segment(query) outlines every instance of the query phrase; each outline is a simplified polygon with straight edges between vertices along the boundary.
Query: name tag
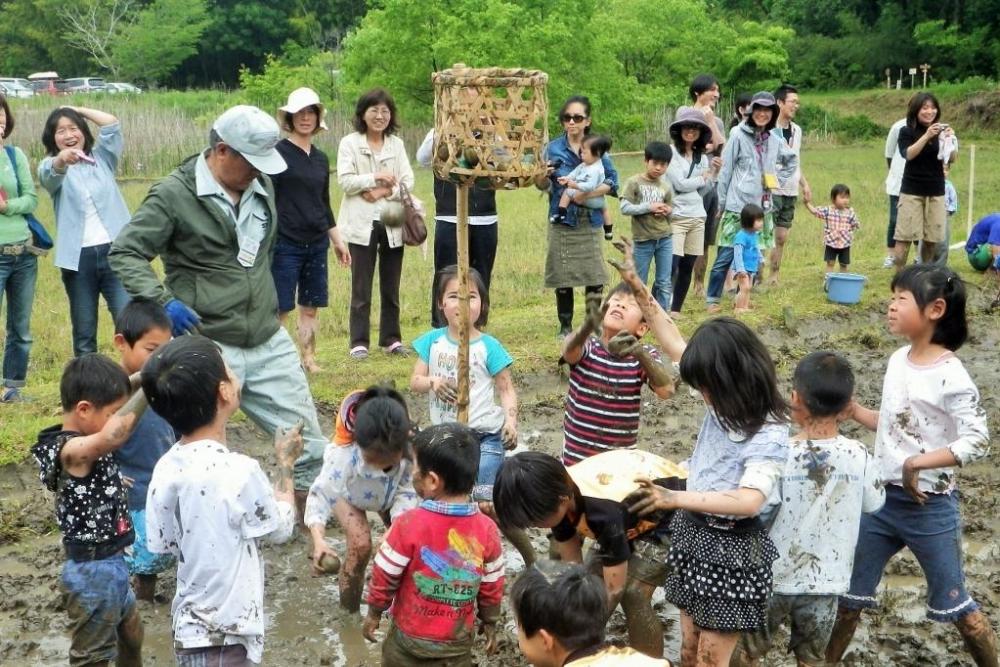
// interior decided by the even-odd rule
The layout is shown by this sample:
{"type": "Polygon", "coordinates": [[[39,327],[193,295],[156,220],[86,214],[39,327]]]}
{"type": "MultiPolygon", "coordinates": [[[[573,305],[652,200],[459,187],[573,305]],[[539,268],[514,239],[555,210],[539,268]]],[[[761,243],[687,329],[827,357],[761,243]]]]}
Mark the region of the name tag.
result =
{"type": "Polygon", "coordinates": [[[239,263],[243,266],[249,268],[253,266],[260,247],[260,243],[249,239],[245,239],[239,250],[237,258],[239,263]]]}

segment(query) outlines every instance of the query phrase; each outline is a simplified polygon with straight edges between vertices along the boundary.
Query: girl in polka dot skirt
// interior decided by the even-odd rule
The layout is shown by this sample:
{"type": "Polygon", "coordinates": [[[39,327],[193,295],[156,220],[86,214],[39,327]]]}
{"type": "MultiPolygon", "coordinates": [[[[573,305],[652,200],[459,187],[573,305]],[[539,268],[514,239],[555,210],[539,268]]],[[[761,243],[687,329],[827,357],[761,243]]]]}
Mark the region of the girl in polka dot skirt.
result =
{"type": "Polygon", "coordinates": [[[728,665],[740,633],[763,626],[772,582],[771,566],[778,554],[759,515],[776,485],[787,457],[788,407],[778,390],[774,365],[764,345],[746,325],[732,318],[716,318],[703,323],[693,335],[680,361],[681,378],[702,394],[708,409],[689,463],[687,491],[670,491],[642,479],[640,497],[630,509],[641,514],[674,509],[669,560],[673,570],[665,586],[666,597],[681,610],[682,664],[701,667],[728,665]]]}

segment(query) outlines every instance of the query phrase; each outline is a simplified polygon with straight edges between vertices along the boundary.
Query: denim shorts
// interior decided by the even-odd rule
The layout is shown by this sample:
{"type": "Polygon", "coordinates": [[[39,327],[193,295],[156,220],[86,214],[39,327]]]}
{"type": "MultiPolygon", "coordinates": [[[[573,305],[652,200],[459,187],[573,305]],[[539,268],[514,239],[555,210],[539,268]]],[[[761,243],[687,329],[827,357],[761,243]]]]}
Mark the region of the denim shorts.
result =
{"type": "Polygon", "coordinates": [[[80,562],[69,560],[65,562],[61,579],[62,601],[69,617],[69,629],[71,637],[69,665],[82,665],[115,660],[117,653],[117,632],[119,624],[134,611],[136,600],[129,582],[129,575],[123,556],[118,554],[104,559],[80,562]]]}
{"type": "Polygon", "coordinates": [[[873,608],[878,606],[876,591],[888,561],[904,547],[908,547],[917,559],[928,583],[926,616],[933,621],[953,622],[979,608],[964,586],[961,546],[961,528],[957,492],[946,494],[929,493],[923,507],[915,501],[899,485],[887,484],[886,489],[886,504],[878,512],[862,516],[849,592],[840,598],[840,606],[852,609],[873,608]]]}
{"type": "Polygon", "coordinates": [[[275,244],[272,266],[272,271],[278,299],[279,313],[294,311],[296,290],[298,294],[298,305],[308,307],[326,307],[328,303],[328,262],[329,240],[325,237],[319,241],[308,244],[300,244],[283,239],[279,237],[275,244]]]}
{"type": "Polygon", "coordinates": [[[135,536],[134,543],[125,549],[125,560],[130,575],[157,575],[172,567],[175,563],[174,555],[166,554],[152,553],[147,550],[146,525],[146,510],[130,510],[135,536]]]}
{"type": "Polygon", "coordinates": [[[491,502],[494,482],[500,467],[504,460],[504,450],[501,435],[498,431],[494,433],[480,433],[480,456],[479,469],[472,495],[474,501],[491,502]]]}

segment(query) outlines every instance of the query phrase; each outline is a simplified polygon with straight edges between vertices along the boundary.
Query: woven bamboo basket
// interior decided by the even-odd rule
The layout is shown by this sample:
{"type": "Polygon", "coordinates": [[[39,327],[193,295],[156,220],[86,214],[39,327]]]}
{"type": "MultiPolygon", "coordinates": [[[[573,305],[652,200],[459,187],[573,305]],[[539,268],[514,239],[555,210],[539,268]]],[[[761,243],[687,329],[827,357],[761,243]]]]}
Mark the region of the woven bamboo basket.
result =
{"type": "Polygon", "coordinates": [[[473,69],[457,63],[450,69],[432,74],[435,93],[434,173],[439,177],[463,185],[494,189],[512,189],[529,185],[547,170],[541,153],[548,140],[547,73],[537,70],[493,68],[473,69]]]}

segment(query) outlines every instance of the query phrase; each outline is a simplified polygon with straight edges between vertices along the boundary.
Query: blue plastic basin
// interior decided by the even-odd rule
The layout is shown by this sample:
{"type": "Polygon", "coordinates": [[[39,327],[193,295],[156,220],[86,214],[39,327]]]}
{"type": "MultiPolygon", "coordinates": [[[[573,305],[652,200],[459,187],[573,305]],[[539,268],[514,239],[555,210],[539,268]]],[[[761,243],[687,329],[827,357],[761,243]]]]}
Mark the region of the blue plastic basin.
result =
{"type": "Polygon", "coordinates": [[[828,298],[831,302],[843,304],[857,304],[860,300],[864,286],[867,281],[867,277],[858,274],[848,273],[827,273],[825,287],[828,298]]]}

